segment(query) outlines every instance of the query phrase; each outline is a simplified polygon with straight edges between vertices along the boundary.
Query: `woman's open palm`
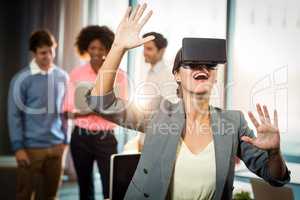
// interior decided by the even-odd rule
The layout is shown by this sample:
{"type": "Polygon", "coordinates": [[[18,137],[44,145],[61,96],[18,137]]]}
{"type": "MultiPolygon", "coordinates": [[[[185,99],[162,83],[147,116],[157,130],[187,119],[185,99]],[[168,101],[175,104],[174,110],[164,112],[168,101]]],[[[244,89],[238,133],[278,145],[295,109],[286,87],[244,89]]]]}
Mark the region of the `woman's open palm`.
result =
{"type": "Polygon", "coordinates": [[[280,135],[278,127],[278,121],[277,112],[275,109],[274,114],[274,123],[272,124],[267,107],[263,105],[263,111],[259,104],[257,104],[257,109],[261,123],[258,122],[251,111],[248,114],[257,131],[257,137],[253,138],[247,137],[249,136],[244,136],[240,139],[251,144],[261,149],[266,150],[279,149],[280,147],[280,135]]]}
{"type": "Polygon", "coordinates": [[[142,17],[147,6],[146,4],[141,5],[143,6],[138,5],[130,14],[131,9],[130,6],[127,10],[122,20],[117,29],[114,43],[123,48],[128,49],[134,48],[154,39],[154,36],[149,36],[145,38],[140,38],[140,32],[143,27],[147,22],[151,16],[152,15],[152,11],[148,12],[148,14],[142,18],[142,17]]]}

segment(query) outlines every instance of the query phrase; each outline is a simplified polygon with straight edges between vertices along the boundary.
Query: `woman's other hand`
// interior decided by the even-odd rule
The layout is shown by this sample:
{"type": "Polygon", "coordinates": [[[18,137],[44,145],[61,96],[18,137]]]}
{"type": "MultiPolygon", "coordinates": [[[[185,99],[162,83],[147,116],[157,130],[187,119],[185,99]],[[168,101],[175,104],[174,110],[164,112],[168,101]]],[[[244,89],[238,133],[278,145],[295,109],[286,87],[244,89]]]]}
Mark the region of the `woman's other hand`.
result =
{"type": "Polygon", "coordinates": [[[272,124],[269,114],[268,110],[266,106],[263,106],[263,110],[260,105],[261,104],[256,105],[260,120],[260,124],[258,121],[254,116],[252,112],[248,112],[248,114],[257,131],[257,137],[253,138],[246,136],[242,136],[241,139],[242,140],[251,144],[261,149],[271,151],[269,150],[274,150],[278,151],[280,148],[280,135],[278,127],[278,121],[277,112],[275,109],[274,114],[274,121],[272,124]]]}

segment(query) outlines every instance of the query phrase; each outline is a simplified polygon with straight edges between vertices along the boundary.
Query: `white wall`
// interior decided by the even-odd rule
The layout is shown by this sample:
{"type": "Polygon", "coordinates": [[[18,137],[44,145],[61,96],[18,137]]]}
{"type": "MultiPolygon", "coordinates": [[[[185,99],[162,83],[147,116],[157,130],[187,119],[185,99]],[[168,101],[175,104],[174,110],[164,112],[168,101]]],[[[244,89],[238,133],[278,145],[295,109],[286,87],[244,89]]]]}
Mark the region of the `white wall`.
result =
{"type": "Polygon", "coordinates": [[[255,103],[260,103],[268,105],[270,110],[277,109],[279,113],[279,124],[282,134],[283,152],[299,156],[300,150],[299,123],[300,125],[300,70],[299,66],[300,60],[300,1],[296,0],[239,0],[233,2],[230,35],[231,36],[230,49],[229,81],[228,86],[228,108],[239,109],[245,111],[244,113],[249,110],[255,111],[255,103]]]}

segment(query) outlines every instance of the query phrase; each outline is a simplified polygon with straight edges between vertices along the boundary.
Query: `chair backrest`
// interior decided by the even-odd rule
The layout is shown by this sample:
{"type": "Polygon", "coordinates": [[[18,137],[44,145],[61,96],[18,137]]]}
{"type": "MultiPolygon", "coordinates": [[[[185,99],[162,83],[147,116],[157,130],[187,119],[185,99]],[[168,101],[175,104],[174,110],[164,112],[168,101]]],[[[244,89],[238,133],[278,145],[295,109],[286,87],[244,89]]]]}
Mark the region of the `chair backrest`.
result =
{"type": "Polygon", "coordinates": [[[140,157],[140,153],[136,153],[138,154],[115,154],[111,156],[110,178],[110,200],[115,200],[124,199],[127,189],[132,179],[137,167],[140,157]]]}

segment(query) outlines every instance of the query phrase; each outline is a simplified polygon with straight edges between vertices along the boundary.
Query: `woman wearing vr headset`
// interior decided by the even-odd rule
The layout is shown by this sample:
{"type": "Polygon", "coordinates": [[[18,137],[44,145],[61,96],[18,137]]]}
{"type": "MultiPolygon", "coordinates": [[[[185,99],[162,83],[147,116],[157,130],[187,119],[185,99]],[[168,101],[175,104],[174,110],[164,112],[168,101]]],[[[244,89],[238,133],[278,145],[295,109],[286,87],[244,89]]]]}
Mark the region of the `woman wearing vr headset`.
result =
{"type": "Polygon", "coordinates": [[[139,33],[150,17],[152,11],[142,18],[147,5],[137,6],[132,12],[128,9],[117,30],[114,43],[102,67],[99,71],[95,86],[87,97],[88,104],[96,112],[105,118],[125,127],[138,130],[146,133],[145,145],[138,165],[124,199],[153,199],[157,200],[164,199],[231,199],[233,187],[235,156],[239,157],[251,171],[261,177],[272,185],[281,186],[289,182],[290,174],[280,153],[280,137],[278,127],[276,110],[274,114],[274,121],[272,123],[266,106],[256,105],[259,116],[259,122],[250,111],[249,116],[257,131],[257,137],[249,127],[241,111],[222,110],[209,105],[210,94],[217,75],[216,65],[185,65],[181,59],[182,50],[177,53],[174,65],[173,72],[178,83],[181,99],[177,104],[173,104],[166,100],[159,97],[151,103],[150,109],[143,112],[132,103],[117,98],[113,91],[116,72],[123,56],[126,51],[139,46],[153,39],[153,35],[145,38],[140,38],[139,33]]]}

